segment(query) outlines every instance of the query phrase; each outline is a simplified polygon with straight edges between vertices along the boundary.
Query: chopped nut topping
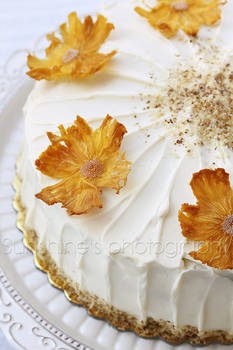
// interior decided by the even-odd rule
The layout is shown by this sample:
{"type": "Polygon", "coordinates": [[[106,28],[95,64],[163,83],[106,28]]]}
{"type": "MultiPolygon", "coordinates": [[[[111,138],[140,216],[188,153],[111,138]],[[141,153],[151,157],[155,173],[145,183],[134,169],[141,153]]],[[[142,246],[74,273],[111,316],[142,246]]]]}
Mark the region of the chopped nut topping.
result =
{"type": "Polygon", "coordinates": [[[195,141],[199,146],[205,144],[217,149],[220,146],[226,147],[233,150],[233,135],[232,131],[233,125],[233,80],[229,78],[233,75],[233,64],[230,55],[224,62],[222,59],[223,53],[212,47],[212,53],[206,53],[205,49],[199,47],[199,52],[195,58],[195,62],[183,62],[182,66],[176,69],[171,70],[168,80],[165,87],[161,92],[150,104],[150,108],[152,108],[162,115],[167,115],[164,124],[174,135],[177,139],[184,138],[183,143],[189,150],[191,145],[195,145],[195,141]]]}

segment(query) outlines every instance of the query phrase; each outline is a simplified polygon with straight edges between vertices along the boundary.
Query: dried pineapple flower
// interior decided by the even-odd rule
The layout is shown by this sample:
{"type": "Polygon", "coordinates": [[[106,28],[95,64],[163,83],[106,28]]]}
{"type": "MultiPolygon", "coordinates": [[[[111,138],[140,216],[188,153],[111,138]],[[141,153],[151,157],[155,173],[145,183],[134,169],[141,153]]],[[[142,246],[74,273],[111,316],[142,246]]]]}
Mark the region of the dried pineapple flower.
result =
{"type": "Polygon", "coordinates": [[[66,22],[60,26],[60,31],[62,40],[56,37],[54,33],[47,35],[48,40],[52,42],[46,50],[46,59],[40,59],[35,56],[29,55],[27,62],[28,66],[30,69],[27,73],[29,76],[37,80],[45,79],[48,80],[55,80],[61,78],[84,78],[98,71],[110,60],[112,56],[116,54],[116,51],[106,54],[99,53],[98,50],[114,28],[113,24],[107,22],[107,20],[103,15],[98,15],[97,21],[94,23],[91,17],[87,15],[83,24],[74,12],[68,16],[69,25],[68,29],[66,22]]]}
{"type": "Polygon", "coordinates": [[[78,116],[74,125],[66,129],[63,125],[59,126],[60,136],[51,133],[47,133],[49,139],[51,144],[40,156],[35,162],[37,169],[47,176],[61,180],[56,184],[45,188],[35,196],[49,205],[57,203],[62,203],[62,207],[65,207],[70,215],[77,215],[87,213],[94,207],[102,208],[102,203],[100,197],[102,187],[109,187],[115,189],[118,194],[120,190],[126,184],[128,175],[130,171],[130,162],[126,160],[125,155],[119,152],[123,137],[127,131],[124,126],[108,115],[103,121],[100,127],[93,131],[89,126],[84,119],[78,116]]]}
{"type": "Polygon", "coordinates": [[[202,25],[212,25],[218,21],[221,17],[221,11],[219,8],[220,5],[224,5],[227,1],[215,0],[187,0],[183,1],[165,0],[158,0],[158,3],[156,7],[152,8],[148,11],[140,7],[136,7],[135,10],[138,14],[148,19],[149,23],[156,29],[160,31],[163,35],[169,38],[175,36],[180,28],[189,35],[196,35],[202,25]]]}
{"type": "Polygon", "coordinates": [[[204,245],[198,251],[194,251],[189,254],[195,259],[199,260],[203,263],[222,270],[227,269],[233,269],[233,191],[230,185],[229,176],[224,169],[219,168],[215,170],[204,169],[199,172],[194,174],[190,185],[197,200],[197,205],[183,204],[179,214],[179,219],[181,226],[183,235],[192,240],[200,242],[204,242],[204,245]]]}

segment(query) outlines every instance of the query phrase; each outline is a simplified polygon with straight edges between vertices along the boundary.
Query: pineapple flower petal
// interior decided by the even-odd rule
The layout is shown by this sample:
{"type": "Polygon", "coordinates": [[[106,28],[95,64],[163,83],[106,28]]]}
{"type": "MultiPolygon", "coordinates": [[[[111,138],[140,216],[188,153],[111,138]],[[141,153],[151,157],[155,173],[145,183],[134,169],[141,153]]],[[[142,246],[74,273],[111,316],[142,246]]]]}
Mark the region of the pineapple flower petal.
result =
{"type": "Polygon", "coordinates": [[[62,208],[66,208],[69,215],[73,215],[77,214],[79,215],[87,213],[93,208],[97,207],[102,209],[102,205],[100,197],[100,191],[94,186],[92,186],[80,178],[79,174],[75,173],[72,175],[68,176],[63,180],[55,185],[44,188],[41,192],[36,195],[37,198],[40,199],[49,205],[52,205],[58,203],[62,203],[62,208]]]}

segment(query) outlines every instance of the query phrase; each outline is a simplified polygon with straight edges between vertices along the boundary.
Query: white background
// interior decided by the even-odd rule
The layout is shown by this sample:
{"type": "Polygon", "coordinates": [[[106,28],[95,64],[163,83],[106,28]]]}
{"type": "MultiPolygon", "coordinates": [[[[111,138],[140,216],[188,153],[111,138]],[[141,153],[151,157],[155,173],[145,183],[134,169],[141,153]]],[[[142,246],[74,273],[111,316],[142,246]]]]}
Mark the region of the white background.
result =
{"type": "MultiPolygon", "coordinates": [[[[0,66],[4,65],[4,64],[12,53],[18,50],[25,49],[31,50],[35,41],[42,35],[52,31],[57,28],[62,23],[66,21],[68,15],[71,11],[75,11],[81,15],[95,12],[103,1],[99,0],[0,0],[0,66]]],[[[0,331],[0,350],[12,350],[13,348],[9,345],[0,331]]],[[[117,1],[127,1],[125,0],[114,0],[117,1]]]]}

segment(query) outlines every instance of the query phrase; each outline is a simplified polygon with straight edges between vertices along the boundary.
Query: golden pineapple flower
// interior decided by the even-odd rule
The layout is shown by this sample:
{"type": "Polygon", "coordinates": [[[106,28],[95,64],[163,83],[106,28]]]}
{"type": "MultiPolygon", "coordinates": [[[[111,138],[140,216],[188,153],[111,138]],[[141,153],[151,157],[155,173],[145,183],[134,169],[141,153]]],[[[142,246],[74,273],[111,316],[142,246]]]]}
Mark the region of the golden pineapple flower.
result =
{"type": "Polygon", "coordinates": [[[204,245],[198,251],[194,251],[189,254],[195,259],[199,260],[212,267],[220,269],[233,269],[233,191],[230,185],[229,176],[224,169],[220,168],[215,170],[206,169],[194,174],[190,184],[194,194],[197,199],[197,205],[183,204],[179,214],[179,219],[181,226],[183,235],[191,240],[199,242],[204,242],[204,245]]]}
{"type": "Polygon", "coordinates": [[[59,125],[60,137],[54,134],[49,132],[47,134],[51,144],[40,156],[35,162],[37,169],[47,176],[60,180],[57,184],[45,188],[35,196],[49,205],[57,203],[62,203],[62,207],[65,207],[70,215],[77,215],[87,213],[94,207],[102,208],[102,204],[100,196],[102,188],[107,187],[114,188],[118,194],[122,187],[126,184],[128,175],[130,171],[130,162],[126,160],[125,153],[120,153],[119,150],[124,135],[127,131],[124,125],[118,122],[108,115],[103,121],[100,127],[93,131],[84,119],[78,116],[74,124],[66,130],[63,125],[59,125]]]}
{"type": "Polygon", "coordinates": [[[47,35],[48,40],[52,42],[46,50],[46,59],[40,59],[35,56],[29,55],[27,62],[28,66],[30,69],[27,73],[29,76],[37,80],[45,79],[48,80],[55,80],[61,78],[84,78],[98,71],[115,55],[116,51],[107,54],[99,53],[98,50],[114,28],[113,24],[107,22],[107,20],[103,15],[98,15],[97,21],[94,23],[91,17],[87,16],[84,21],[84,23],[82,23],[75,12],[73,12],[68,16],[69,28],[67,28],[67,24],[65,23],[60,26],[61,39],[57,38],[54,33],[47,35]]]}
{"type": "Polygon", "coordinates": [[[138,14],[148,19],[149,23],[156,29],[160,31],[163,35],[169,38],[177,34],[178,30],[181,29],[189,35],[196,35],[202,25],[212,25],[218,21],[221,17],[221,11],[219,7],[220,5],[224,5],[227,1],[215,0],[187,0],[183,1],[179,0],[158,0],[158,3],[156,7],[152,8],[148,11],[140,7],[136,7],[135,9],[138,14]]]}

